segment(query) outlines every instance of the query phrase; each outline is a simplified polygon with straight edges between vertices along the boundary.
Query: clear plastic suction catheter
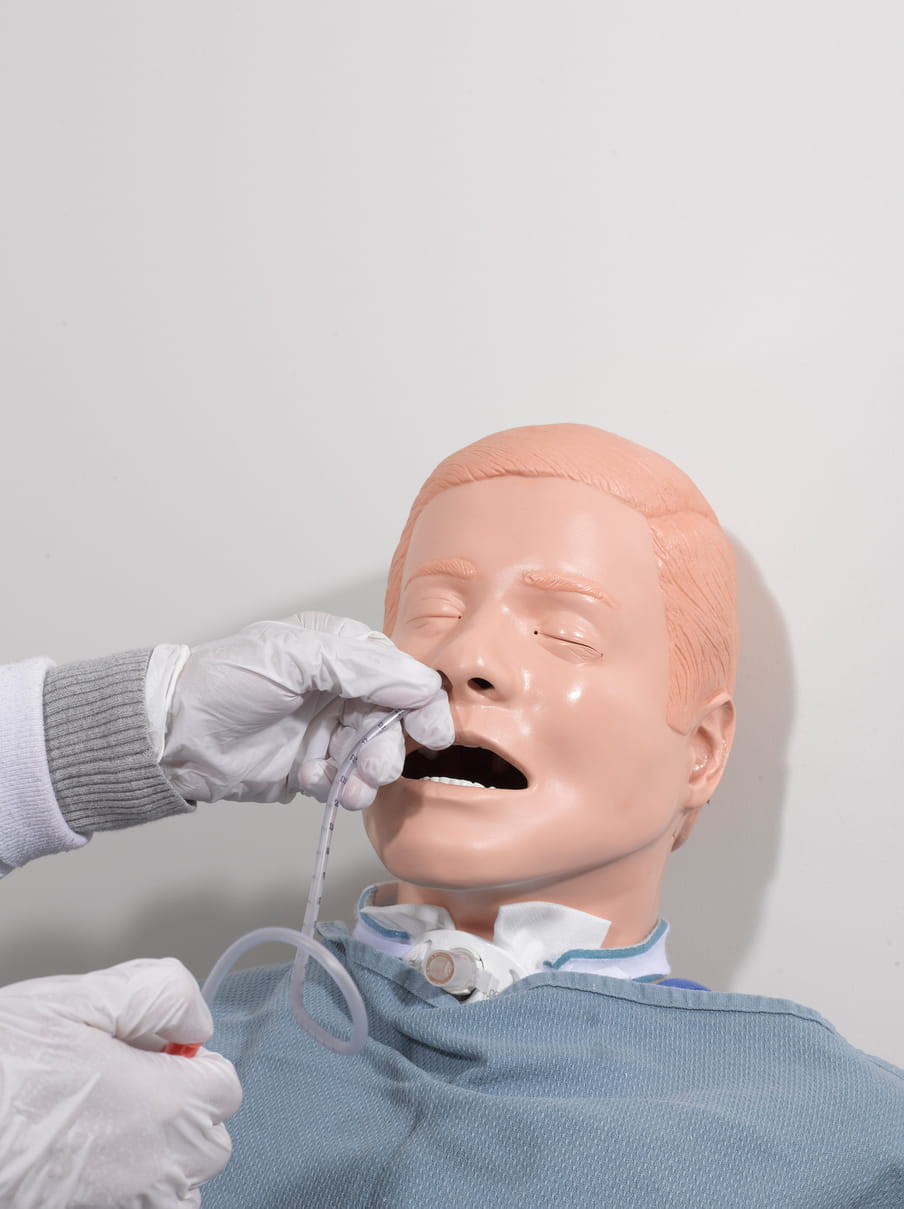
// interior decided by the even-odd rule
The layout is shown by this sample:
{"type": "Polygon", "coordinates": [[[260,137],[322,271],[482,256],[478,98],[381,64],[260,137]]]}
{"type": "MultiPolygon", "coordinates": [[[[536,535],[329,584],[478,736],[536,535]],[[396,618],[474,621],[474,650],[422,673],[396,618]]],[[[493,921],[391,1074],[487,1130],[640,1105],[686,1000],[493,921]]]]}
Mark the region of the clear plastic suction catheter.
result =
{"type": "Polygon", "coordinates": [[[212,1003],[223,980],[239,958],[252,948],[262,943],[276,941],[293,945],[297,952],[290,983],[290,1005],[298,1023],[324,1046],[339,1053],[352,1054],[361,1049],[367,1040],[368,1026],[365,1006],[352,977],[335,956],[313,937],[322,899],[327,864],[336,816],[346,784],[356,764],[362,747],[401,718],[406,711],[396,710],[387,715],[358,739],[341,765],[331,786],[324,812],[314,870],[311,880],[305,914],[301,931],[284,927],[266,927],[249,932],[232,943],[218,959],[202,987],[202,994],[208,1005],[212,1003]],[[309,958],[318,962],[333,979],[343,996],[351,1021],[351,1036],[346,1040],[335,1037],[316,1022],[304,1008],[304,986],[309,958]]]}

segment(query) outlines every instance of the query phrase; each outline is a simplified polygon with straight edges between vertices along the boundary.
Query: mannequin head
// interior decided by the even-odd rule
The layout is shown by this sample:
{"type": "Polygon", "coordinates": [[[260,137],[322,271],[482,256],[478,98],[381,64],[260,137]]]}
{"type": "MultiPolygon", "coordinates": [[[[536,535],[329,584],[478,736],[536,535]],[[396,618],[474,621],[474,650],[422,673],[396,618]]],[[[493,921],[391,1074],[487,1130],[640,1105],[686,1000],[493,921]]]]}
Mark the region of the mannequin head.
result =
{"type": "Polygon", "coordinates": [[[607,944],[635,943],[655,924],[664,860],[684,840],[721,775],[734,727],[731,700],[736,638],[731,550],[704,498],[676,467],[653,453],[596,429],[572,424],[510,430],[478,442],[441,463],[418,495],[391,566],[385,628],[399,646],[441,671],[450,697],[458,744],[434,760],[413,752],[401,780],[383,790],[364,820],[379,856],[400,879],[400,899],[444,904],[460,927],[488,932],[502,902],[544,898],[605,916],[613,921],[607,944]],[[443,784],[444,777],[474,784],[443,784]]]}
{"type": "Polygon", "coordinates": [[[444,459],[427,478],[414,502],[391,563],[385,600],[384,631],[391,636],[397,613],[404,564],[417,518],[434,497],[454,486],[504,476],[566,479],[590,485],[628,504],[647,519],[658,565],[670,644],[669,723],[681,728],[693,714],[695,704],[721,690],[733,692],[738,642],[735,560],[731,547],[706,499],[685,473],[661,455],[607,431],[578,423],[520,427],[489,435],[444,459]]]}

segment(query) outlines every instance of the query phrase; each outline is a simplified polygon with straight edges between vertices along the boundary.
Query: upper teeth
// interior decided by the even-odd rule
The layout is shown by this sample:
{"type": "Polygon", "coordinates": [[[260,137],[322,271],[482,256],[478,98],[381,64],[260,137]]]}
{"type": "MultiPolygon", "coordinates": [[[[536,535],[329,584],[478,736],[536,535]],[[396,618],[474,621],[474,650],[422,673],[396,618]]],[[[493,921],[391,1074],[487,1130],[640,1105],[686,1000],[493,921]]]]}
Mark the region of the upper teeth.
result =
{"type": "Polygon", "coordinates": [[[420,779],[446,785],[452,785],[485,788],[481,784],[473,781],[442,776],[429,776],[420,779]]]}

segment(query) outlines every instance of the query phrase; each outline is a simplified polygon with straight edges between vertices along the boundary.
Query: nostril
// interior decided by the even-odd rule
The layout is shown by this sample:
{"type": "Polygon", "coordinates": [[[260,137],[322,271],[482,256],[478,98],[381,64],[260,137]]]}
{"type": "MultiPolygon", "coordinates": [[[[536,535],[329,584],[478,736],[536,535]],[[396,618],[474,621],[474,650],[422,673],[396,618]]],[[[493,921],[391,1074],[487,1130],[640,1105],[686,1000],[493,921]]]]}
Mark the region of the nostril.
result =
{"type": "Polygon", "coordinates": [[[473,677],[468,682],[471,687],[483,690],[491,689],[493,686],[491,682],[483,678],[477,677],[473,677]]]}

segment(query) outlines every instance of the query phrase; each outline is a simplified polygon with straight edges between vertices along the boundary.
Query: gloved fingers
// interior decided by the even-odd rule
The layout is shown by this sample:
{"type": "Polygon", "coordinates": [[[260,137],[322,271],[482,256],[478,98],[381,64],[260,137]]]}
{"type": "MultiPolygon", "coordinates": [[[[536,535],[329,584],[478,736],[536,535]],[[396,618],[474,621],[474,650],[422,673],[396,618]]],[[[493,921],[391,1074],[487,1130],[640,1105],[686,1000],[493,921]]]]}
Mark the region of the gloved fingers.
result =
{"type": "Polygon", "coordinates": [[[373,791],[398,779],[401,775],[405,757],[405,747],[401,724],[396,722],[369,741],[360,749],[354,771],[355,778],[373,791]]]}
{"type": "Polygon", "coordinates": [[[181,1024],[192,1030],[185,1036],[159,987],[175,985],[180,1002],[188,973],[170,958],[161,962],[137,961],[94,974],[33,980],[0,996],[1,1097],[12,1098],[16,1108],[0,1145],[0,1204],[30,1207],[61,1205],[157,1206],[162,1209],[201,1204],[196,1188],[221,1170],[229,1158],[230,1144],[223,1120],[237,1109],[242,1093],[234,1069],[221,1055],[202,1049],[194,1059],[141,1051],[114,1034],[144,1036],[151,1030],[165,1031],[183,1040],[197,1039],[205,1020],[182,1013],[181,1024]],[[20,1020],[31,1032],[19,1035],[16,1026],[20,1020]]]}
{"type": "Polygon", "coordinates": [[[123,963],[107,972],[116,976],[111,982],[111,992],[120,996],[109,1001],[115,1016],[115,1035],[125,1041],[153,1032],[166,1040],[184,1044],[206,1041],[213,1033],[213,1023],[209,1008],[203,999],[197,981],[182,963],[174,958],[123,963]]]}
{"type": "MultiPolygon", "coordinates": [[[[342,805],[348,810],[360,810],[371,804],[379,787],[399,779],[406,755],[401,723],[397,719],[360,748],[342,795],[342,805]]],[[[388,716],[386,711],[359,701],[347,703],[340,724],[334,733],[330,747],[330,757],[339,768],[360,739],[388,716]]]]}
{"type": "MultiPolygon", "coordinates": [[[[349,777],[341,793],[340,803],[346,810],[356,812],[364,809],[372,804],[376,795],[379,785],[368,784],[361,776],[353,773],[349,777]]],[[[389,780],[394,780],[398,778],[394,776],[389,780]]]]}
{"type": "Polygon", "coordinates": [[[412,739],[420,746],[435,750],[439,750],[449,746],[455,741],[455,729],[446,692],[442,691],[425,705],[406,714],[403,719],[403,726],[412,739]]]}
{"type": "Polygon", "coordinates": [[[392,667],[399,654],[389,640],[360,622],[319,613],[297,614],[283,620],[255,622],[232,636],[194,647],[175,681],[164,743],[164,760],[178,766],[195,753],[195,738],[199,730],[216,751],[230,749],[233,732],[242,735],[253,734],[280,718],[296,712],[313,690],[327,690],[332,695],[360,695],[343,690],[347,678],[362,678],[368,688],[375,674],[379,682],[379,652],[388,653],[392,667]]]}
{"type": "Polygon", "coordinates": [[[166,1070],[167,1079],[176,1092],[181,1103],[203,1104],[206,1119],[216,1127],[229,1119],[242,1103],[242,1085],[230,1060],[210,1049],[201,1048],[193,1058],[185,1058],[178,1054],[160,1054],[157,1059],[168,1064],[166,1070]]]}
{"type": "Polygon", "coordinates": [[[326,759],[331,753],[334,743],[334,736],[347,703],[337,697],[330,697],[323,702],[318,710],[308,716],[300,749],[302,763],[326,759]]]}
{"type": "Polygon", "coordinates": [[[208,1098],[212,1111],[210,1118],[216,1126],[222,1127],[222,1123],[241,1109],[244,1096],[236,1069],[228,1059],[210,1049],[202,1049],[188,1062],[197,1062],[198,1058],[202,1059],[202,1076],[210,1088],[208,1098]]]}
{"type": "MultiPolygon", "coordinates": [[[[387,715],[387,711],[360,701],[345,701],[332,697],[317,715],[309,719],[302,755],[294,771],[294,779],[301,791],[325,803],[339,768],[357,741],[387,715]]],[[[364,775],[364,781],[373,788],[397,777],[402,768],[400,761],[397,772],[384,775],[382,780],[374,779],[375,772],[379,777],[379,768],[387,763],[387,750],[391,757],[400,742],[401,728],[396,724],[366,744],[359,756],[359,760],[376,745],[377,754],[364,764],[373,771],[364,775]]],[[[344,806],[354,800],[361,804],[350,808],[359,809],[372,802],[373,795],[349,787],[361,778],[357,765],[352,771],[342,799],[344,806]]]]}
{"type": "MultiPolygon", "coordinates": [[[[396,722],[364,745],[342,791],[341,804],[345,809],[358,811],[372,804],[377,791],[382,786],[396,780],[401,775],[405,754],[401,725],[396,722]]],[[[356,709],[354,724],[342,723],[334,733],[330,757],[304,762],[297,770],[297,780],[302,791],[322,802],[326,802],[333,782],[343,761],[356,742],[379,720],[384,711],[356,709]]]]}
{"type": "Polygon", "coordinates": [[[326,802],[332,782],[336,776],[337,766],[329,754],[345,703],[339,698],[330,698],[320,710],[308,719],[299,759],[289,777],[289,786],[296,785],[301,792],[313,797],[322,803],[326,802]]]}
{"type": "Polygon", "coordinates": [[[217,1123],[206,1130],[193,1150],[190,1165],[185,1171],[185,1175],[189,1194],[194,1191],[199,1198],[193,1203],[190,1199],[187,1203],[201,1204],[200,1189],[202,1185],[217,1175],[224,1169],[232,1154],[232,1143],[225,1125],[217,1123]]]}
{"type": "Polygon", "coordinates": [[[126,1042],[156,1034],[167,1039],[184,1043],[206,1041],[213,1032],[212,1018],[195,979],[181,962],[174,958],[138,959],[87,974],[54,976],[13,985],[8,990],[17,997],[34,1000],[37,1006],[51,1007],[58,1017],[92,1026],[126,1042]]]}
{"type": "MultiPolygon", "coordinates": [[[[401,771],[401,761],[398,761],[398,772],[384,773],[385,779],[372,782],[361,777],[356,770],[350,774],[341,792],[340,803],[345,810],[358,811],[371,805],[380,786],[389,783],[397,778],[401,771]]],[[[332,760],[321,760],[303,765],[299,770],[299,783],[302,792],[325,804],[338,772],[338,765],[332,760]]],[[[368,769],[368,775],[373,777],[373,771],[368,769]]]]}
{"type": "MultiPolygon", "coordinates": [[[[401,724],[417,745],[436,750],[447,747],[454,742],[455,734],[448,697],[443,689],[439,688],[424,705],[408,710],[403,716],[401,724]]],[[[339,764],[356,741],[390,711],[374,704],[372,699],[360,698],[339,703],[341,710],[341,722],[338,728],[332,716],[326,720],[325,730],[332,725],[333,730],[328,749],[330,757],[339,764]]],[[[367,743],[359,755],[359,765],[366,753],[378,752],[385,735],[401,732],[394,726],[367,743]]],[[[370,784],[379,785],[395,779],[401,773],[401,767],[392,777],[376,773],[376,778],[364,777],[370,784]]],[[[371,761],[375,769],[380,768],[380,763],[375,756],[371,761]]],[[[404,708],[399,704],[392,708],[404,708]]]]}
{"type": "Polygon", "coordinates": [[[327,801],[330,789],[337,772],[337,768],[334,761],[324,758],[305,761],[296,770],[296,779],[300,791],[322,803],[327,801]]]}
{"type": "Polygon", "coordinates": [[[347,699],[359,699],[388,708],[416,708],[427,703],[440,689],[439,674],[397,648],[387,636],[351,619],[333,617],[327,614],[305,613],[286,619],[280,639],[284,654],[298,662],[300,694],[314,689],[347,699]],[[301,629],[297,635],[293,633],[293,626],[301,629]]]}

